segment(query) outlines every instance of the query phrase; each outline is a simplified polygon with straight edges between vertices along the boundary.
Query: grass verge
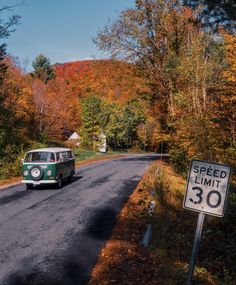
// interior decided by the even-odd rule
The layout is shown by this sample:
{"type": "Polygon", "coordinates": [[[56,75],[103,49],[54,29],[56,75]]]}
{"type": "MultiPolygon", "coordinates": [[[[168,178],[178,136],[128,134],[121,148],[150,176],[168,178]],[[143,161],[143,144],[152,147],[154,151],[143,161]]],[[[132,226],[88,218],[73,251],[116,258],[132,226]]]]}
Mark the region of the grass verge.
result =
{"type": "Polygon", "coordinates": [[[91,150],[75,149],[74,152],[76,164],[76,166],[84,165],[85,164],[102,160],[105,160],[117,157],[121,157],[124,153],[120,152],[110,152],[104,153],[92,151],[91,150]]]}
{"type": "Polygon", "coordinates": [[[102,157],[107,154],[105,152],[105,154],[98,152],[97,152],[90,150],[78,149],[76,149],[72,152],[74,152],[75,158],[77,162],[83,161],[93,158],[98,157],[102,157]]]}
{"type": "MultiPolygon", "coordinates": [[[[185,285],[198,215],[194,212],[182,209],[183,194],[185,189],[186,180],[175,173],[171,167],[166,164],[158,162],[152,165],[119,215],[118,223],[113,232],[111,238],[101,252],[97,264],[93,270],[91,279],[88,285],[98,285],[115,284],[124,285],[128,284],[163,285],[185,285]],[[141,236],[146,223],[151,223],[153,227],[153,234],[150,246],[146,249],[140,246],[141,236]],[[154,199],[157,207],[151,212],[149,206],[154,199]]],[[[194,284],[217,285],[231,285],[236,284],[235,255],[236,257],[235,238],[236,234],[235,215],[236,204],[234,203],[235,197],[231,188],[227,212],[224,218],[206,216],[198,258],[194,274],[194,284]]]]}

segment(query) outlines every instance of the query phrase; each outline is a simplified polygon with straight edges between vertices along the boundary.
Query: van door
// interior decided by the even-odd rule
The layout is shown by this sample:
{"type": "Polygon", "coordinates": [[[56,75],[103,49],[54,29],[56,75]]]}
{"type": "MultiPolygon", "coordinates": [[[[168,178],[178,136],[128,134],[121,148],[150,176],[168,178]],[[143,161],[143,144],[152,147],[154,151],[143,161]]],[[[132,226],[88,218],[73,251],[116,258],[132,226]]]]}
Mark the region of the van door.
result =
{"type": "Polygon", "coordinates": [[[65,178],[69,177],[71,173],[71,169],[70,164],[71,164],[70,153],[69,151],[65,151],[61,152],[61,153],[63,164],[63,178],[65,178]]]}
{"type": "Polygon", "coordinates": [[[64,167],[65,169],[64,164],[63,157],[61,152],[57,152],[59,153],[56,153],[57,166],[56,171],[56,175],[57,177],[62,176],[62,180],[65,176],[65,172],[64,167]]]}
{"type": "Polygon", "coordinates": [[[75,161],[74,157],[72,153],[72,151],[67,151],[68,155],[68,175],[71,176],[74,174],[75,174],[75,161]]]}

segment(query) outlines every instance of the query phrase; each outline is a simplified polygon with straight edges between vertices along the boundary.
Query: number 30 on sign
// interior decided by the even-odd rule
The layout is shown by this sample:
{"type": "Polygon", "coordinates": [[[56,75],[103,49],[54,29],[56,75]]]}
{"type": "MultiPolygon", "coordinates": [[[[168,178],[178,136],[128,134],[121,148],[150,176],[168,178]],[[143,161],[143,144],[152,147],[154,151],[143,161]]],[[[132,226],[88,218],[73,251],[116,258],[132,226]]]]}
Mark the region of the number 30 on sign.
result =
{"type": "Polygon", "coordinates": [[[225,165],[217,164],[204,161],[196,160],[192,160],[189,172],[186,190],[183,207],[192,210],[204,213],[221,217],[224,215],[225,204],[228,188],[230,173],[230,167],[225,165]]]}

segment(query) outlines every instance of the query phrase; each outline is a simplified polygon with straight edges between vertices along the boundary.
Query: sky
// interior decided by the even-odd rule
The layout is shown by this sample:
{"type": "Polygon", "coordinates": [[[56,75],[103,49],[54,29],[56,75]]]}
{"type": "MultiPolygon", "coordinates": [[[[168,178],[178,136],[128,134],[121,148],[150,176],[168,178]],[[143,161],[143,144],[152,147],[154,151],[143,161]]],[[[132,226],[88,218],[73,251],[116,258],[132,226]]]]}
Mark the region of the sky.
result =
{"type": "MultiPolygon", "coordinates": [[[[1,17],[5,19],[10,15],[15,14],[21,16],[20,24],[16,26],[16,31],[12,33],[6,41],[7,45],[7,51],[13,56],[18,58],[22,69],[31,70],[32,62],[37,55],[41,53],[48,57],[51,63],[61,63],[80,60],[96,58],[96,59],[105,58],[104,54],[96,48],[92,41],[92,37],[95,37],[98,31],[108,24],[117,19],[121,11],[127,8],[134,7],[135,0],[24,0],[25,3],[8,11],[1,12],[1,17]]],[[[6,5],[10,5],[19,3],[23,0],[0,0],[0,8],[6,5]]]]}

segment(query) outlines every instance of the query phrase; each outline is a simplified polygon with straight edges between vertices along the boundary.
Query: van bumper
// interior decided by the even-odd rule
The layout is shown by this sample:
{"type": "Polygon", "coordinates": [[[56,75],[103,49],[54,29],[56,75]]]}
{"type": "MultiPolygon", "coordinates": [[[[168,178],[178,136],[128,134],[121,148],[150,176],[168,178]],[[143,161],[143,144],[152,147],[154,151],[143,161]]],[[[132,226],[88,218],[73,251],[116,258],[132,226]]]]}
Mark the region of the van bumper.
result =
{"type": "Polygon", "coordinates": [[[21,180],[22,183],[31,184],[37,185],[44,184],[50,184],[57,183],[57,181],[55,180],[43,180],[39,181],[31,180],[21,180]]]}

